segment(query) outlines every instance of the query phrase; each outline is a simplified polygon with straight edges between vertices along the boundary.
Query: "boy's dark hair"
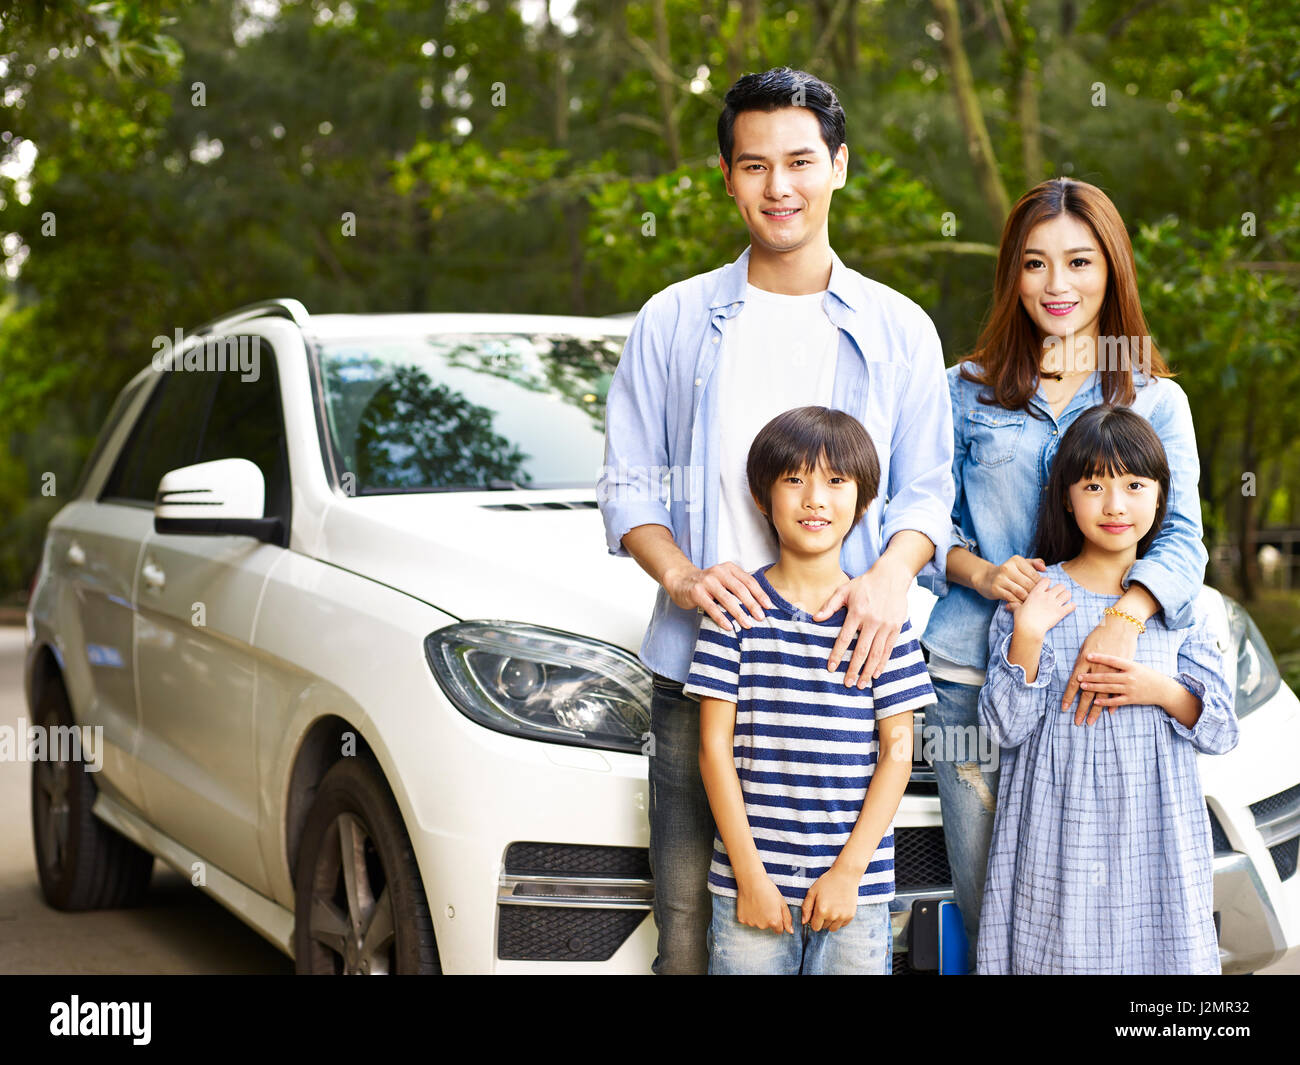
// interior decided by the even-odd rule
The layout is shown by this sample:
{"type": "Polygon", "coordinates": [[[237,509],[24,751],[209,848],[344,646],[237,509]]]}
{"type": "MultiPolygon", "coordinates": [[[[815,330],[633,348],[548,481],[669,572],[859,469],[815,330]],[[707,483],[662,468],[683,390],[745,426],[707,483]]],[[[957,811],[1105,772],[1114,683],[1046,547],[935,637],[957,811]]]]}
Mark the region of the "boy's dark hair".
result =
{"type": "Polygon", "coordinates": [[[809,108],[817,117],[823,138],[832,160],[845,140],[846,126],[845,114],[833,87],[808,73],[781,66],[764,72],[744,75],[733,84],[724,97],[724,107],[718,118],[717,133],[720,154],[730,170],[734,145],[734,127],[736,116],[743,111],[759,111],[770,112],[789,107],[802,106],[809,108]]]}
{"type": "Polygon", "coordinates": [[[832,473],[854,480],[857,486],[856,508],[850,529],[855,526],[876,496],[880,479],[880,467],[877,452],[867,431],[857,419],[846,412],[820,406],[807,406],[788,410],[769,421],[754,438],[747,457],[747,477],[750,488],[775,535],[776,530],[771,518],[772,486],[784,475],[814,468],[823,460],[832,473]]]}
{"type": "Polygon", "coordinates": [[[1125,474],[1155,480],[1159,486],[1159,500],[1152,526],[1137,544],[1136,555],[1141,559],[1160,533],[1168,507],[1171,479],[1167,457],[1158,435],[1146,419],[1128,408],[1100,404],[1084,412],[1065,433],[1052,466],[1040,508],[1033,553],[1049,564],[1071,560],[1081,552],[1085,539],[1073,514],[1066,510],[1070,486],[1085,478],[1125,474]]]}

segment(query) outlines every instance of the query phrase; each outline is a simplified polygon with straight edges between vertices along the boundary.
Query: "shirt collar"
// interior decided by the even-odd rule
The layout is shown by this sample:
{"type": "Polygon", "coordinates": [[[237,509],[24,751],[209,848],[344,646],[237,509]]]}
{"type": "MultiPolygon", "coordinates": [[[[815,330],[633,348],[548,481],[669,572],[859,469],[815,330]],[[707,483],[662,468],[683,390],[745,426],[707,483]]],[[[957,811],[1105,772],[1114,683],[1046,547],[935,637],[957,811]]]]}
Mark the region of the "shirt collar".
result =
{"type": "MultiPolygon", "coordinates": [[[[751,250],[748,246],[736,261],[722,268],[722,274],[710,305],[711,309],[725,308],[736,314],[747,297],[748,265],[751,250]]],[[[861,300],[860,290],[853,273],[832,249],[832,268],[828,286],[829,293],[850,310],[857,311],[861,300]]]]}

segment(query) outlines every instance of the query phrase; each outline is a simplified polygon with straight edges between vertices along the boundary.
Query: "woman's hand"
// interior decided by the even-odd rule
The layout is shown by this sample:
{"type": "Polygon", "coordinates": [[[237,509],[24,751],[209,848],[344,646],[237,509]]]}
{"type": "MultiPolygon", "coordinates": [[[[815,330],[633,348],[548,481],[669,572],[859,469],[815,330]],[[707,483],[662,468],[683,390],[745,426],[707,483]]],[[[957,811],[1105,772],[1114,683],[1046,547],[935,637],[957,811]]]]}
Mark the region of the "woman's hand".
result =
{"type": "MultiPolygon", "coordinates": [[[[1151,668],[1121,657],[1105,654],[1091,653],[1087,656],[1095,670],[1110,668],[1110,672],[1095,671],[1079,676],[1080,688],[1096,694],[1092,705],[1106,707],[1113,712],[1115,707],[1127,705],[1163,705],[1168,698],[1170,678],[1151,668]]],[[[1095,719],[1090,717],[1089,724],[1095,719]]]]}
{"type": "Polygon", "coordinates": [[[1041,558],[1027,559],[1015,554],[998,567],[989,562],[976,578],[975,590],[986,599],[1019,603],[1024,601],[1047,567],[1041,558]]]}
{"type": "Polygon", "coordinates": [[[1070,591],[1068,585],[1061,583],[1053,585],[1047,577],[1041,577],[1021,602],[1010,601],[1007,605],[1014,615],[1014,629],[1019,634],[1041,640],[1052,627],[1077,607],[1070,600],[1070,591]]]}
{"type": "MultiPolygon", "coordinates": [[[[1079,686],[1080,675],[1091,672],[1095,667],[1089,656],[1099,654],[1131,661],[1136,657],[1138,634],[1136,627],[1126,620],[1112,616],[1104,616],[1101,623],[1088,635],[1081,647],[1063,697],[1061,711],[1067,711],[1078,693],[1079,703],[1073,723],[1081,726],[1085,720],[1091,726],[1100,716],[1101,708],[1094,700],[1094,692],[1079,686]]],[[[1113,714],[1115,706],[1106,706],[1113,714]]]]}
{"type": "Polygon", "coordinates": [[[737,878],[736,912],[739,923],[753,927],[778,932],[794,932],[790,909],[779,889],[765,872],[761,876],[751,879],[737,878]]]}

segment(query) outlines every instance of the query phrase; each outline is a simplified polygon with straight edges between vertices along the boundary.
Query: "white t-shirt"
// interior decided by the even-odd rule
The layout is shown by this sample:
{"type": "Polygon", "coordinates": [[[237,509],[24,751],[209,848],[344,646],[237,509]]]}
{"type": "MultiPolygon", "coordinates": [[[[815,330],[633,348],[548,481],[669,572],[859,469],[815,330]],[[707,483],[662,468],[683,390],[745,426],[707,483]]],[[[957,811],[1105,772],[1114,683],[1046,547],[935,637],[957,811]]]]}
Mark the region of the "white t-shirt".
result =
{"type": "Polygon", "coordinates": [[[743,308],[729,328],[717,370],[720,447],[720,507],[718,529],[718,562],[733,561],[748,573],[779,558],[779,543],[752,498],[746,476],[748,453],[754,438],[768,421],[787,410],[808,405],[831,406],[840,332],[824,312],[825,292],[791,295],[768,292],[750,284],[743,308]]]}

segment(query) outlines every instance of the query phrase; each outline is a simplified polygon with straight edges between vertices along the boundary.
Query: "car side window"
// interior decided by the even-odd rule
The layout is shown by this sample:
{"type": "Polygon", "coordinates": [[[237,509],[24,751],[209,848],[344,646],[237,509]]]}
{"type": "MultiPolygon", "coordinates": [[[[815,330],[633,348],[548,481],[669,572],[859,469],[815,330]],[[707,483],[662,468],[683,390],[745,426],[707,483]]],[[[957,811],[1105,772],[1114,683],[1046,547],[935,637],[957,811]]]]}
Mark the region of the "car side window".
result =
{"type": "Polygon", "coordinates": [[[74,498],[80,497],[85,490],[91,474],[97,465],[126,410],[146,385],[146,381],[142,380],[133,384],[129,383],[120,391],[102,425],[100,432],[92,449],[83,465],[73,494],[74,498]]]}
{"type": "Polygon", "coordinates": [[[282,517],[286,531],[289,525],[291,493],[285,430],[275,357],[270,343],[263,337],[228,338],[239,343],[241,352],[240,365],[254,367],[248,374],[231,369],[220,374],[215,396],[199,448],[197,463],[232,458],[242,458],[253,462],[262,470],[265,486],[265,517],[282,517]]]}
{"type": "Polygon", "coordinates": [[[168,470],[193,464],[216,382],[212,373],[196,371],[160,371],[163,375],[118,458],[99,499],[153,505],[159,481],[168,470]]]}

